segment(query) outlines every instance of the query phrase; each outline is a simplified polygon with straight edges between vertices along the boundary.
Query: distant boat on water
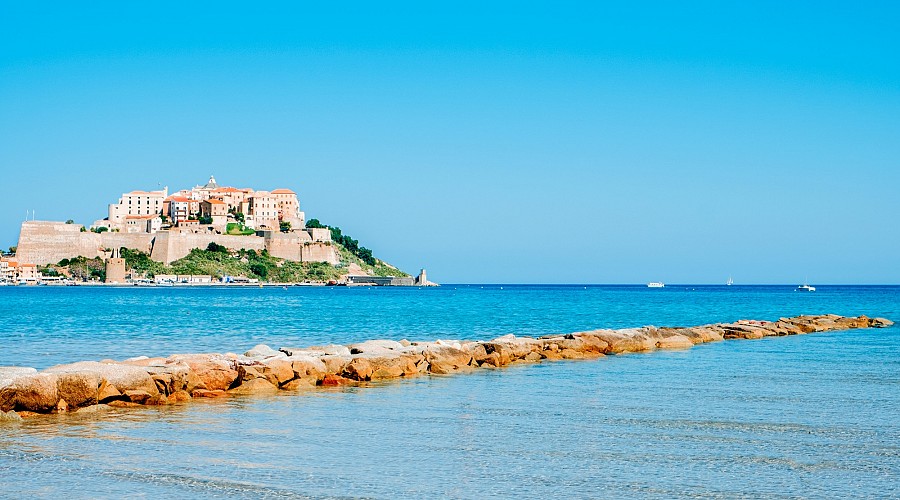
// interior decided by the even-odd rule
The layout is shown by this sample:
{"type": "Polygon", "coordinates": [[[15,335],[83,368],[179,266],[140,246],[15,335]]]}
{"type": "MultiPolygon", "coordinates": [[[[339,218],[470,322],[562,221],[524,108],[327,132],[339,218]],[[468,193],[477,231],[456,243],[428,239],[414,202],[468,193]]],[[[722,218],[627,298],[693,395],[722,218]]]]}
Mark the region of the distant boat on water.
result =
{"type": "Polygon", "coordinates": [[[647,285],[648,288],[664,288],[665,284],[661,282],[649,282],[647,285]]]}
{"type": "Polygon", "coordinates": [[[797,290],[800,291],[805,291],[812,292],[816,291],[816,288],[807,284],[803,284],[803,285],[798,286],[797,290]]]}
{"type": "Polygon", "coordinates": [[[729,286],[733,285],[733,280],[731,276],[730,275],[726,282],[726,285],[729,286]]]}

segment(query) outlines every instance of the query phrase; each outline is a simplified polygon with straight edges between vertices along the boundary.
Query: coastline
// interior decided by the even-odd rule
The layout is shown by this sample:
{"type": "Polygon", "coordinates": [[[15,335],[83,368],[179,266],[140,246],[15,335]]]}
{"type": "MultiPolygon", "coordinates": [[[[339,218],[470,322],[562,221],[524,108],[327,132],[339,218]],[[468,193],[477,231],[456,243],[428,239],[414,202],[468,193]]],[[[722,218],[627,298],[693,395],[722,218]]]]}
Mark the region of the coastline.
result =
{"type": "Polygon", "coordinates": [[[185,403],[197,398],[266,394],[328,386],[363,384],[372,381],[469,372],[479,369],[495,369],[514,364],[573,359],[594,359],[609,355],[653,351],[659,349],[686,349],[701,343],[737,339],[748,339],[853,329],[891,326],[893,322],[884,318],[848,317],[833,315],[806,315],[772,321],[746,320],[689,327],[646,327],[587,331],[533,338],[507,335],[486,341],[441,341],[421,342],[373,340],[353,344],[274,349],[261,344],[243,354],[175,354],[165,358],[133,358],[123,361],[85,361],[55,366],[39,372],[32,368],[0,367],[0,408],[3,420],[16,420],[38,415],[93,412],[114,407],[131,407],[185,403]]]}

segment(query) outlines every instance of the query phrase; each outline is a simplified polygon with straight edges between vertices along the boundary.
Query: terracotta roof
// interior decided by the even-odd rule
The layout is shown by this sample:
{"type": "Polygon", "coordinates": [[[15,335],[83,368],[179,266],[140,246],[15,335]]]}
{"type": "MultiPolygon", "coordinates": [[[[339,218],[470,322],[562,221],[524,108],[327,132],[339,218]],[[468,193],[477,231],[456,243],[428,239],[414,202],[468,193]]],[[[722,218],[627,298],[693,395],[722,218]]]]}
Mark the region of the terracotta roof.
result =
{"type": "Polygon", "coordinates": [[[280,188],[272,191],[270,192],[273,194],[296,194],[295,192],[289,189],[280,188]]]}
{"type": "Polygon", "coordinates": [[[213,192],[240,192],[243,191],[233,187],[221,187],[213,190],[213,192]]]}
{"type": "Polygon", "coordinates": [[[211,198],[205,201],[209,202],[207,203],[214,204],[225,204],[225,202],[214,198],[211,198]]]}
{"type": "Polygon", "coordinates": [[[191,200],[187,198],[182,196],[172,195],[165,199],[165,201],[185,202],[189,202],[193,200],[191,200]]]}

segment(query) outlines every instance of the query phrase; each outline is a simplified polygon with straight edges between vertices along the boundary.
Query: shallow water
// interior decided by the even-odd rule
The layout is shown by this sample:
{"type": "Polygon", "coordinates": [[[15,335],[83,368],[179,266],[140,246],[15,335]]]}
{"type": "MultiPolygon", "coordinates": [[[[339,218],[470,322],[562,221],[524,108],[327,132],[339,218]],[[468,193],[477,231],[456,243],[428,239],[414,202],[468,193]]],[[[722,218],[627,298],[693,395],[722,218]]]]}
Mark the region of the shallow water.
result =
{"type": "MultiPolygon", "coordinates": [[[[900,468],[900,327],[705,344],[689,350],[607,357],[596,361],[546,363],[449,377],[426,377],[359,388],[318,390],[298,395],[199,401],[183,406],[110,411],[96,416],[42,417],[0,426],[0,496],[138,497],[362,497],[389,498],[517,496],[594,498],[599,497],[899,497],[900,468]]],[[[43,366],[76,360],[178,352],[244,350],[261,341],[276,347],[378,338],[486,338],[509,332],[532,335],[604,327],[694,324],[742,318],[768,319],[808,312],[879,315],[899,319],[900,287],[821,287],[813,294],[794,293],[790,287],[670,287],[660,291],[636,287],[505,287],[446,287],[436,290],[376,289],[0,289],[3,304],[1,364],[43,366]]]]}

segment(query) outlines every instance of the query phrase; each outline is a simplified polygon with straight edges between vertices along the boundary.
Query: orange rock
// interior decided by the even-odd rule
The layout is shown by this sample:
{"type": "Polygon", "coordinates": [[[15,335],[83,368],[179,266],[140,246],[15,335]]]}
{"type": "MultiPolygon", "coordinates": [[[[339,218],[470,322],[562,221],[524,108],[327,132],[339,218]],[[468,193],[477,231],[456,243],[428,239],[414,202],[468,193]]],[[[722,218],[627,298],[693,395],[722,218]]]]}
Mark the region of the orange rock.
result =
{"type": "Polygon", "coordinates": [[[93,372],[76,372],[74,373],[60,373],[57,377],[57,387],[60,398],[65,400],[69,406],[75,408],[94,405],[98,403],[98,387],[100,384],[100,379],[98,374],[93,372]]]}
{"type": "Polygon", "coordinates": [[[277,387],[264,378],[258,378],[243,382],[242,384],[227,391],[231,394],[242,395],[272,394],[278,391],[277,387]]]}
{"type": "Polygon", "coordinates": [[[193,398],[215,398],[224,397],[228,395],[226,391],[219,389],[215,390],[199,389],[195,389],[191,394],[193,398]]]}
{"type": "Polygon", "coordinates": [[[435,374],[447,374],[463,370],[468,370],[472,369],[472,365],[476,363],[472,355],[465,351],[448,346],[434,345],[430,345],[423,350],[424,359],[428,364],[428,371],[435,374]]]}
{"type": "Polygon", "coordinates": [[[694,344],[691,339],[683,335],[671,335],[657,341],[656,347],[662,349],[685,349],[693,347],[694,344]]]}
{"type": "Polygon", "coordinates": [[[321,385],[326,386],[337,386],[353,384],[355,383],[355,381],[335,374],[328,374],[324,376],[321,385]]]}
{"type": "Polygon", "coordinates": [[[48,413],[56,409],[59,398],[57,386],[57,378],[55,374],[40,373],[33,375],[28,375],[16,378],[7,386],[0,389],[0,410],[4,411],[17,410],[24,410],[42,413],[48,413]]]}
{"type": "Polygon", "coordinates": [[[118,399],[122,397],[121,392],[117,389],[115,385],[109,383],[105,380],[103,380],[100,385],[98,392],[98,402],[103,403],[114,399],[118,399]]]}
{"type": "Polygon", "coordinates": [[[370,380],[374,371],[372,365],[368,359],[363,357],[354,357],[344,368],[342,375],[347,378],[360,381],[365,381],[370,380]]]}
{"type": "Polygon", "coordinates": [[[121,408],[132,407],[138,407],[143,405],[129,401],[118,400],[114,400],[107,403],[108,406],[113,407],[121,408]]]}
{"type": "Polygon", "coordinates": [[[184,390],[180,390],[173,393],[168,396],[167,399],[168,404],[182,403],[190,401],[192,399],[190,394],[184,390]]]}
{"type": "Polygon", "coordinates": [[[152,395],[146,391],[142,390],[125,390],[124,394],[131,402],[140,404],[144,404],[151,399],[152,395]]]}

